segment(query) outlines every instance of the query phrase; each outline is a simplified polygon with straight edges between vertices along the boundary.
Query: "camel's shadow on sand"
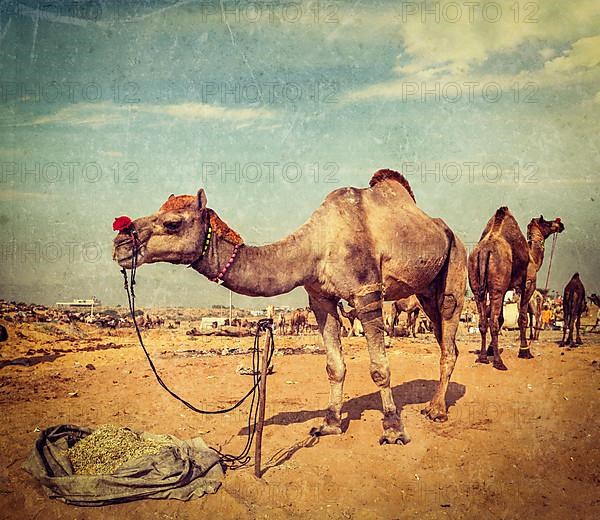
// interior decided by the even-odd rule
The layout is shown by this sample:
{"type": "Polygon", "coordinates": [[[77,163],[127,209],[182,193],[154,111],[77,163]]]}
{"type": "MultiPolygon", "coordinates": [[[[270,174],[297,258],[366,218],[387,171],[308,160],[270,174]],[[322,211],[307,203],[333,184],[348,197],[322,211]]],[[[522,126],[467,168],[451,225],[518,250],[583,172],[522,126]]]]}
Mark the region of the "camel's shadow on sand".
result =
{"type": "MultiPolygon", "coordinates": [[[[403,383],[392,388],[393,395],[399,412],[407,405],[427,403],[432,397],[440,381],[417,379],[403,383]]],[[[379,391],[375,392],[350,399],[344,402],[342,409],[342,431],[346,431],[351,421],[360,420],[363,412],[367,410],[383,411],[379,391]]],[[[321,410],[309,410],[290,412],[279,412],[265,421],[265,425],[286,425],[305,422],[325,416],[325,409],[321,410]]],[[[446,399],[447,406],[453,406],[465,393],[465,387],[460,383],[450,382],[448,388],[446,399]]],[[[246,429],[239,433],[246,434],[246,429]]]]}
{"type": "MultiPolygon", "coordinates": [[[[392,388],[395,401],[400,414],[406,405],[421,404],[429,403],[439,383],[437,380],[417,379],[403,383],[392,388]]],[[[348,428],[351,421],[360,420],[363,413],[368,410],[383,411],[379,391],[375,392],[347,400],[342,407],[342,431],[345,432],[348,428]]],[[[274,425],[287,425],[308,422],[325,416],[325,409],[280,412],[265,420],[265,426],[274,425]]],[[[268,463],[265,470],[278,466],[291,458],[295,452],[304,447],[313,447],[318,441],[318,437],[310,437],[275,454],[268,463]]],[[[465,395],[465,386],[454,382],[450,382],[446,396],[446,406],[452,406],[465,395]]],[[[244,428],[240,430],[239,435],[247,435],[248,429],[244,428]]]]}

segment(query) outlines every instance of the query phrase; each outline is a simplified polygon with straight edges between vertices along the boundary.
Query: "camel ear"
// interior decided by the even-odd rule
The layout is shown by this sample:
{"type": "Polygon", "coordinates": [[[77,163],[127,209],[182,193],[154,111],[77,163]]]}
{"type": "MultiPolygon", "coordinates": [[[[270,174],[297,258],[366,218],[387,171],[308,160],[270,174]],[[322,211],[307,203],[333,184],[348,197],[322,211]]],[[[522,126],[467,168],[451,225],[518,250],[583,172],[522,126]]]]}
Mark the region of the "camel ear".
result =
{"type": "Polygon", "coordinates": [[[199,189],[197,193],[198,208],[200,209],[204,209],[205,208],[207,204],[207,200],[205,192],[203,189],[199,189]]]}
{"type": "Polygon", "coordinates": [[[540,216],[540,220],[543,221],[544,221],[544,218],[542,214],[540,216]]]}

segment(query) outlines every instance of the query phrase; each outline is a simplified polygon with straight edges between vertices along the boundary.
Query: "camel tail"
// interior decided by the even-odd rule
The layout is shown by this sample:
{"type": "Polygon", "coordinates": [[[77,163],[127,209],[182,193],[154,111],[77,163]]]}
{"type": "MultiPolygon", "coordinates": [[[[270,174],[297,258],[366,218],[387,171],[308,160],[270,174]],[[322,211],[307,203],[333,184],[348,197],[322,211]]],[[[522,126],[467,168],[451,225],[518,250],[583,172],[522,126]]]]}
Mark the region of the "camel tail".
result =
{"type": "Polygon", "coordinates": [[[487,283],[488,274],[489,268],[489,263],[491,252],[488,251],[484,263],[481,262],[481,253],[478,253],[477,259],[478,275],[478,282],[479,288],[477,296],[480,301],[484,301],[488,290],[487,283]]]}

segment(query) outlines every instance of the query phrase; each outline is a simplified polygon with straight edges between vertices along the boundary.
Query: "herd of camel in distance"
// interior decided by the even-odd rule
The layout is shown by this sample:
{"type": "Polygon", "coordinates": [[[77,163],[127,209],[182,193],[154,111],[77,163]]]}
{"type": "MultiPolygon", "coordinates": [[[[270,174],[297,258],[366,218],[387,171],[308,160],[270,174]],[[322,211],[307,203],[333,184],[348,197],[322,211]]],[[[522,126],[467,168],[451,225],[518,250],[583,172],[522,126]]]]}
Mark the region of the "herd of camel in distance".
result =
{"type": "MultiPolygon", "coordinates": [[[[286,293],[299,286],[305,287],[326,351],[326,371],[330,386],[329,403],[321,425],[311,430],[312,435],[342,434],[341,412],[346,371],[340,338],[339,302],[344,299],[351,305],[353,314],[362,324],[370,358],[370,374],[380,393],[383,411],[381,444],[405,444],[411,440],[404,427],[391,390],[389,363],[385,352],[383,302],[400,300],[414,295],[429,320],[441,352],[439,385],[421,413],[433,421],[447,421],[446,393],[458,354],[455,338],[464,301],[467,277],[477,305],[481,343],[478,361],[487,364],[489,353],[495,369],[506,370],[498,346],[498,335],[503,323],[503,302],[506,291],[513,289],[520,294],[518,323],[520,340],[519,359],[533,359],[526,336],[528,303],[536,288],[536,276],[544,261],[544,242],[550,235],[563,232],[565,228],[559,217],[548,221],[542,216],[530,220],[525,237],[507,206],[499,208],[486,224],[479,242],[468,257],[461,239],[439,218],[432,218],[418,207],[409,183],[401,173],[383,168],[373,175],[367,188],[344,187],[331,192],[303,225],[282,240],[262,246],[250,246],[207,205],[207,198],[203,188],[195,195],[171,195],[155,214],[133,220],[125,216],[115,219],[114,259],[125,269],[158,262],[186,265],[211,280],[241,295],[269,297],[286,293]],[[313,248],[315,244],[336,244],[335,248],[313,248]],[[491,336],[489,349],[485,347],[488,328],[491,336]]],[[[564,345],[573,343],[573,328],[585,306],[585,291],[576,273],[564,291],[564,345]]]]}

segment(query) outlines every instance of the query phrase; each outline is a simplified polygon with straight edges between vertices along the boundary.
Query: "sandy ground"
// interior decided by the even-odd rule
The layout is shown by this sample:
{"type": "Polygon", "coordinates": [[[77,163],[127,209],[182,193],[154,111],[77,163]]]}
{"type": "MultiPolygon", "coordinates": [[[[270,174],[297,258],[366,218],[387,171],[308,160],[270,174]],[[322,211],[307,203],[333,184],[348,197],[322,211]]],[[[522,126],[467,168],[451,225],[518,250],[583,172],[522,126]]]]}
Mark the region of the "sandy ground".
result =
{"type": "MultiPolygon", "coordinates": [[[[598,399],[600,387],[600,334],[586,334],[582,349],[558,349],[556,332],[542,332],[541,340],[533,343],[534,361],[517,360],[516,333],[507,330],[501,338],[508,373],[474,363],[478,337],[461,332],[458,344],[461,352],[449,390],[450,420],[442,424],[428,422],[419,412],[433,393],[438,377],[438,347],[431,335],[394,339],[388,351],[395,397],[412,442],[406,446],[380,446],[381,420],[379,396],[369,376],[366,346],[363,338],[343,338],[348,371],[345,389],[344,434],[310,443],[309,428],[319,424],[329,396],[324,354],[279,355],[275,359],[275,372],[269,379],[263,458],[266,471],[261,481],[254,478],[252,466],[228,473],[222,488],[216,494],[186,503],[149,500],[101,508],[78,508],[47,499],[39,485],[20,468],[38,435],[34,429],[61,423],[95,426],[108,423],[186,438],[201,435],[212,445],[234,454],[242,445],[246,409],[224,416],[198,416],[172,399],[156,383],[130,331],[109,332],[84,325],[74,328],[37,323],[8,327],[12,339],[2,345],[0,361],[1,450],[0,455],[0,509],[2,518],[148,518],[181,519],[212,518],[414,518],[600,518],[600,480],[598,399]],[[25,359],[31,366],[7,364],[21,358],[25,359]]],[[[251,378],[235,373],[240,363],[249,366],[250,356],[189,357],[176,351],[251,345],[252,338],[190,338],[182,330],[149,330],[146,341],[165,380],[189,401],[206,406],[219,406],[236,401],[247,389],[251,378]]],[[[318,335],[295,338],[277,338],[277,347],[321,346],[318,335]]]]}

